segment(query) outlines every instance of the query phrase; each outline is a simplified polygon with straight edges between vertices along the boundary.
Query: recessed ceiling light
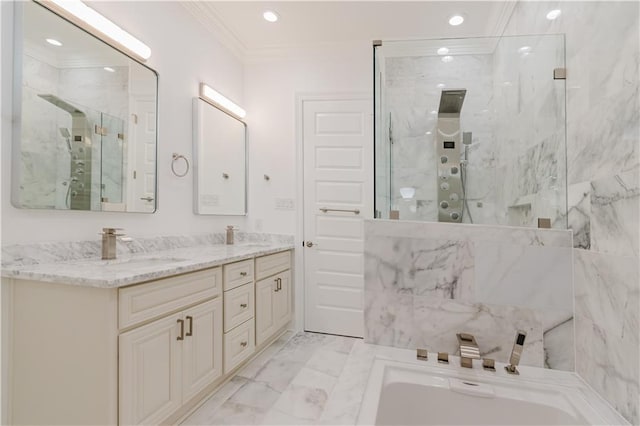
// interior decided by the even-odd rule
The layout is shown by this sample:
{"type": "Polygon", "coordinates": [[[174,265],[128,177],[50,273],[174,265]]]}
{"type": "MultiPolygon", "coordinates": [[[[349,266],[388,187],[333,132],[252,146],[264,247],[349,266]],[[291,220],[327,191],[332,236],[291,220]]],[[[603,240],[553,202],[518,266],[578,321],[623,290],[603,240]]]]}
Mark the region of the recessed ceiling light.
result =
{"type": "Polygon", "coordinates": [[[429,135],[433,134],[432,133],[431,131],[428,131],[424,134],[429,135]]]}
{"type": "Polygon", "coordinates": [[[276,22],[279,18],[278,14],[277,13],[273,11],[268,10],[263,13],[263,15],[264,19],[269,22],[276,22]]]}
{"type": "Polygon", "coordinates": [[[518,49],[518,52],[522,54],[523,53],[529,53],[531,51],[531,47],[529,46],[523,46],[518,49]]]}
{"type": "Polygon", "coordinates": [[[115,69],[110,67],[104,67],[103,69],[106,71],[113,73],[115,72],[115,69]]]}
{"type": "Polygon", "coordinates": [[[464,17],[461,15],[452,15],[449,20],[449,24],[452,26],[456,26],[461,25],[464,21],[464,17]]]}
{"type": "Polygon", "coordinates": [[[448,63],[453,61],[453,56],[450,56],[448,55],[441,58],[442,62],[448,63]]]}
{"type": "Polygon", "coordinates": [[[546,16],[547,19],[550,20],[554,20],[560,16],[562,12],[561,11],[560,9],[556,9],[549,11],[546,16]]]}
{"type": "Polygon", "coordinates": [[[62,43],[56,39],[48,38],[45,40],[50,44],[57,47],[62,46],[62,43]]]}
{"type": "Polygon", "coordinates": [[[442,47],[437,50],[438,55],[447,55],[449,53],[449,49],[446,47],[442,47]]]}
{"type": "Polygon", "coordinates": [[[441,83],[437,84],[437,87],[440,88],[444,88],[445,86],[445,84],[444,83],[441,83]]]}
{"type": "Polygon", "coordinates": [[[436,113],[437,115],[437,111],[436,110],[432,110],[430,113],[435,115],[436,113]]]}

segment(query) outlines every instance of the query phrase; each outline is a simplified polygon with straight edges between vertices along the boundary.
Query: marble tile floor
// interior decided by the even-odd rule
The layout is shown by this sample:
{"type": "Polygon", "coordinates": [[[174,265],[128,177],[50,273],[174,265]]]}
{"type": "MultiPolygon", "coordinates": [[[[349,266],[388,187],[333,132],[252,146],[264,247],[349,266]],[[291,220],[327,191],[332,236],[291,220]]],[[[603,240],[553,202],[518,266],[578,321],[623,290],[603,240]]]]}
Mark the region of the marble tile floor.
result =
{"type": "Polygon", "coordinates": [[[391,356],[394,352],[405,352],[406,350],[367,344],[361,339],[305,332],[295,334],[288,332],[248,364],[230,381],[224,385],[181,424],[186,425],[298,425],[314,424],[339,425],[355,424],[371,367],[376,356],[381,355],[391,356]]]}

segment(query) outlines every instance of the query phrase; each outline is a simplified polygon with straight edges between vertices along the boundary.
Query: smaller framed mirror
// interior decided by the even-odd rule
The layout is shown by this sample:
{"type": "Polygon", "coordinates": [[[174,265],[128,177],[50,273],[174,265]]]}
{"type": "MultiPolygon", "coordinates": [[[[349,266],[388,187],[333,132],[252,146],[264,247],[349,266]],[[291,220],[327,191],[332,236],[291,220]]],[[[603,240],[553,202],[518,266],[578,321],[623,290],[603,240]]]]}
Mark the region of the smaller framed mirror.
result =
{"type": "Polygon", "coordinates": [[[199,98],[195,98],[193,102],[194,202],[194,213],[202,215],[246,215],[247,207],[247,192],[246,188],[247,176],[246,124],[232,116],[199,98]]]}

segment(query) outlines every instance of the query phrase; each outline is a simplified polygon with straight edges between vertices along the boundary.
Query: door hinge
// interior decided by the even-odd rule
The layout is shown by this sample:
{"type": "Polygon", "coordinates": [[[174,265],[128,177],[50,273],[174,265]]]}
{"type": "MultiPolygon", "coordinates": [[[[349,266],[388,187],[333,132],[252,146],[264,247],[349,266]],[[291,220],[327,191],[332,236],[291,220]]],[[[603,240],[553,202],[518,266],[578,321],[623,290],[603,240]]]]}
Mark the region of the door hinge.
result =
{"type": "Polygon", "coordinates": [[[132,114],[133,122],[134,124],[138,124],[138,118],[137,114],[133,113],[135,114],[132,114]]]}
{"type": "Polygon", "coordinates": [[[133,179],[136,179],[137,177],[137,171],[134,170],[133,173],[133,179]]]}
{"type": "Polygon", "coordinates": [[[95,125],[95,133],[100,135],[102,136],[106,136],[107,134],[107,129],[106,127],[102,127],[98,125],[95,125]]]}
{"type": "Polygon", "coordinates": [[[555,68],[553,72],[554,79],[557,80],[565,80],[566,78],[566,68],[555,68]]]}

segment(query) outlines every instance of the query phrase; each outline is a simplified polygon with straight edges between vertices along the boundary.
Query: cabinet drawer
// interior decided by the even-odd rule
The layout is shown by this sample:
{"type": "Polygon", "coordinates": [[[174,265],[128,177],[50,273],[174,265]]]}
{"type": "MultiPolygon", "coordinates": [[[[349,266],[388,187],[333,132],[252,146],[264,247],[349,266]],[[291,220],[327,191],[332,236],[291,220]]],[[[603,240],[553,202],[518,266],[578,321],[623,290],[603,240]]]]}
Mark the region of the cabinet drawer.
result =
{"type": "Polygon", "coordinates": [[[249,320],[227,333],[224,334],[224,370],[226,375],[243,361],[253,354],[255,347],[254,339],[255,329],[253,320],[249,320]]]}
{"type": "Polygon", "coordinates": [[[226,265],[224,265],[224,290],[226,291],[254,281],[254,268],[253,259],[250,259],[226,265]]]}
{"type": "Polygon", "coordinates": [[[282,252],[256,258],[256,276],[258,280],[275,274],[285,270],[290,269],[291,255],[291,251],[282,252]]]}
{"type": "Polygon", "coordinates": [[[227,332],[246,321],[254,317],[254,288],[253,283],[249,283],[229,291],[224,291],[224,331],[227,332]]]}
{"type": "Polygon", "coordinates": [[[149,320],[156,318],[181,308],[221,294],[222,280],[222,274],[221,267],[210,269],[158,280],[144,284],[135,285],[119,289],[118,293],[119,309],[119,328],[122,329],[149,320]]]}

